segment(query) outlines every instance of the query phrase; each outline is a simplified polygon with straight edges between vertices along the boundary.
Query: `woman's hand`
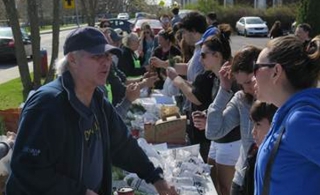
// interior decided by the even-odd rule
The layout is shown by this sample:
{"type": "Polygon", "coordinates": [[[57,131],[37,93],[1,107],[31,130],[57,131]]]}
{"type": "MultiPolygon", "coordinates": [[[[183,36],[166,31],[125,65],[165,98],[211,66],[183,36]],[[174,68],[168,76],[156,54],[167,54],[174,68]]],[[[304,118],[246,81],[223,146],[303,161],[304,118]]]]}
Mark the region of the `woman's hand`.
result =
{"type": "Polygon", "coordinates": [[[150,58],[150,65],[151,65],[158,68],[167,68],[168,66],[168,62],[166,61],[164,61],[158,58],[153,56],[153,57],[150,58]]]}
{"type": "Polygon", "coordinates": [[[169,67],[165,70],[167,71],[167,76],[172,80],[173,80],[178,76],[179,76],[176,71],[173,67],[169,67]]]}
{"type": "Polygon", "coordinates": [[[149,88],[153,87],[155,82],[159,80],[158,76],[156,75],[152,76],[151,76],[147,78],[143,79],[143,83],[144,81],[143,87],[139,87],[141,88],[145,87],[149,87],[149,88]]]}
{"type": "Polygon", "coordinates": [[[13,132],[9,131],[8,131],[6,135],[7,135],[7,141],[10,147],[13,148],[13,147],[17,134],[13,132]]]}
{"type": "Polygon", "coordinates": [[[133,83],[129,84],[126,88],[126,92],[125,97],[131,102],[132,102],[138,98],[140,97],[140,88],[138,83],[133,83]]]}
{"type": "Polygon", "coordinates": [[[7,139],[11,141],[15,141],[17,135],[16,134],[16,133],[9,131],[7,133],[7,139]]]}
{"type": "Polygon", "coordinates": [[[228,61],[224,63],[219,72],[220,78],[220,85],[223,89],[227,91],[231,90],[232,83],[233,81],[231,73],[231,65],[229,61],[228,61]]]}
{"type": "Polygon", "coordinates": [[[156,181],[153,185],[154,185],[156,189],[159,194],[160,195],[178,195],[178,194],[173,186],[169,186],[169,184],[164,180],[160,180],[156,181]]]}
{"type": "Polygon", "coordinates": [[[195,127],[200,130],[205,130],[207,118],[205,113],[201,111],[195,111],[193,112],[192,113],[192,117],[194,125],[194,127],[195,127]]]}

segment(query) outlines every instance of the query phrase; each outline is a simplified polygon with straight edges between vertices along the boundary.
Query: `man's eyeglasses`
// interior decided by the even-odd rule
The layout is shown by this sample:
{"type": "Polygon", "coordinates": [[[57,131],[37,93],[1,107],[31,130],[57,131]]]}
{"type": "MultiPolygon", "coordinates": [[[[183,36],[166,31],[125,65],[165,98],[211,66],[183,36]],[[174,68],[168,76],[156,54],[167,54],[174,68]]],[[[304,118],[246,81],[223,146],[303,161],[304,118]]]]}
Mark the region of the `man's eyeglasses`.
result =
{"type": "Polygon", "coordinates": [[[144,34],[151,34],[149,33],[151,32],[148,31],[144,32],[144,34]]]}
{"type": "Polygon", "coordinates": [[[256,74],[257,70],[258,70],[263,67],[267,67],[271,68],[275,67],[276,63],[258,63],[254,62],[253,65],[253,72],[256,77],[256,74]]]}
{"type": "Polygon", "coordinates": [[[201,54],[200,52],[201,58],[205,59],[207,54],[215,54],[215,52],[201,52],[201,54]]]}
{"type": "Polygon", "coordinates": [[[113,55],[111,53],[107,52],[106,53],[100,54],[96,54],[90,55],[91,58],[95,60],[99,60],[103,58],[109,58],[113,55]]]}

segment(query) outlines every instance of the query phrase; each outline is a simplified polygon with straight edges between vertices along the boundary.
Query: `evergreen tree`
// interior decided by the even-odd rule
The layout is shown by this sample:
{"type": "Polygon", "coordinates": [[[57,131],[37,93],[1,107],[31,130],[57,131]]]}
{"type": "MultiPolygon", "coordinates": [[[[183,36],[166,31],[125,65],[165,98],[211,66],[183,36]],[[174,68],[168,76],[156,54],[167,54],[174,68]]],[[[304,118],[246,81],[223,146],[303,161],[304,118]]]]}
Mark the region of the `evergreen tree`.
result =
{"type": "Polygon", "coordinates": [[[313,30],[313,32],[311,36],[314,36],[320,34],[320,19],[319,21],[320,15],[320,11],[319,13],[320,5],[320,1],[318,0],[301,0],[298,12],[297,20],[297,24],[303,23],[307,23],[310,24],[313,30]]]}

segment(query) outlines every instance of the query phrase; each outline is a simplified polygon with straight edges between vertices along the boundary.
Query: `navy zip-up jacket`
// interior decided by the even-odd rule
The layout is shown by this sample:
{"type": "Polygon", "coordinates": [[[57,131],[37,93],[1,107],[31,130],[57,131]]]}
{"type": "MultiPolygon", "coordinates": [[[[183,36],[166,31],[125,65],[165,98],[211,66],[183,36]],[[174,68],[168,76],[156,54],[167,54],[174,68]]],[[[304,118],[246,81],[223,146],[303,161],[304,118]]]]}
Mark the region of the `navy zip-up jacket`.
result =
{"type": "MultiPolygon", "coordinates": [[[[19,128],[11,163],[12,172],[7,182],[6,191],[6,195],[22,195],[26,194],[33,195],[85,195],[87,188],[83,183],[83,164],[84,140],[80,123],[85,115],[77,108],[75,99],[74,86],[71,74],[67,71],[60,77],[54,81],[38,89],[36,93],[31,96],[26,103],[21,114],[19,128]]],[[[111,195],[112,191],[112,177],[111,168],[112,164],[128,171],[137,173],[139,177],[143,178],[148,182],[155,182],[162,170],[154,167],[136,141],[129,133],[126,126],[111,104],[104,96],[103,92],[97,88],[92,97],[99,103],[97,117],[100,124],[103,148],[103,176],[101,185],[98,195],[111,195]]]]}

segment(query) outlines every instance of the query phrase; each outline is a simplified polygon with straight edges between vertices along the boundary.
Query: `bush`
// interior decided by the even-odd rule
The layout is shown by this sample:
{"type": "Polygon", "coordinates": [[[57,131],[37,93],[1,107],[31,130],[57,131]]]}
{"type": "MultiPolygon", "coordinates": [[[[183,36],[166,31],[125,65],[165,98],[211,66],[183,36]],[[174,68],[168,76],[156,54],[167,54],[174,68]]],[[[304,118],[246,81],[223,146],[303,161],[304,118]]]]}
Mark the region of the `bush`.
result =
{"type": "Polygon", "coordinates": [[[302,23],[306,23],[310,24],[313,30],[311,36],[316,36],[314,35],[320,34],[320,22],[319,17],[320,19],[320,14],[319,10],[320,2],[319,0],[303,0],[300,5],[298,14],[297,21],[298,24],[302,23]]]}
{"type": "Polygon", "coordinates": [[[228,7],[221,6],[215,1],[204,0],[200,0],[199,3],[186,6],[187,9],[192,9],[197,10],[205,14],[213,11],[217,13],[218,21],[221,23],[229,23],[234,29],[236,23],[238,19],[244,16],[259,16],[266,21],[269,28],[270,29],[276,20],[280,20],[282,24],[283,30],[290,30],[292,22],[294,21],[297,13],[298,8],[298,4],[292,4],[274,8],[269,8],[265,10],[258,9],[254,9],[252,6],[243,4],[244,5],[236,5],[228,7]]]}

